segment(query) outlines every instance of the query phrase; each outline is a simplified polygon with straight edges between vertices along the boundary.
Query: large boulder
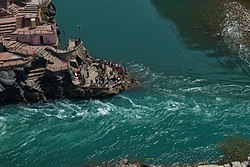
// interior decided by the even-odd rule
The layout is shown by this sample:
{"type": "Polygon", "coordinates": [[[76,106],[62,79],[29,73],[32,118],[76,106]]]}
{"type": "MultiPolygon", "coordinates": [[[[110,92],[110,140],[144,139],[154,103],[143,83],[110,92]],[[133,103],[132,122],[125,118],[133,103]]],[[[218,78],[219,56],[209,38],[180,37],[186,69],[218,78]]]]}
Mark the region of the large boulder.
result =
{"type": "Polygon", "coordinates": [[[14,84],[16,80],[14,71],[10,70],[11,71],[0,71],[0,92],[1,92],[5,91],[8,87],[14,85],[14,84]]]}

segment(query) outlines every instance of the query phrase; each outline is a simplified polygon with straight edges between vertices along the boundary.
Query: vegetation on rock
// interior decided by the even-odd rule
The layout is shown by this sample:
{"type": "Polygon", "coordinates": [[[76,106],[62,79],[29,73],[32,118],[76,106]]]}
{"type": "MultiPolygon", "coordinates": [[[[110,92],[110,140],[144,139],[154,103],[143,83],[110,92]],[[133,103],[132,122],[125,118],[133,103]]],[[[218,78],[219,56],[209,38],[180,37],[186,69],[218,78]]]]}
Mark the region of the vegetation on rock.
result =
{"type": "Polygon", "coordinates": [[[227,139],[219,143],[218,148],[222,151],[224,155],[222,159],[221,158],[220,163],[226,163],[235,161],[239,161],[241,162],[245,161],[247,157],[250,153],[250,140],[248,139],[243,138],[234,136],[232,136],[227,139]]]}

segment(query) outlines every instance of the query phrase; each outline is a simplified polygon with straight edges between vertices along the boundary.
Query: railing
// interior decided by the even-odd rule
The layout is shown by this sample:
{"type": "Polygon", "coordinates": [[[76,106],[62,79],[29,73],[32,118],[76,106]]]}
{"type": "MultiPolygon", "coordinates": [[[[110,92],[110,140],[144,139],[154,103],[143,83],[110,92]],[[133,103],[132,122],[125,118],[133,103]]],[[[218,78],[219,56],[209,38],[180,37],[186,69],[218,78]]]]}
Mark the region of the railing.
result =
{"type": "Polygon", "coordinates": [[[54,33],[48,30],[32,30],[30,31],[18,31],[18,33],[16,34],[21,35],[33,35],[48,34],[52,34],[54,33]]]}
{"type": "Polygon", "coordinates": [[[49,48],[47,49],[57,54],[63,54],[68,53],[73,50],[68,49],[60,50],[62,49],[58,49],[51,47],[54,49],[49,48]]]}
{"type": "Polygon", "coordinates": [[[63,54],[75,51],[76,50],[80,47],[81,47],[82,42],[81,42],[77,45],[79,46],[77,46],[73,49],[68,49],[68,48],[63,50],[54,48],[55,47],[50,47],[46,49],[57,54],[63,54]]]}

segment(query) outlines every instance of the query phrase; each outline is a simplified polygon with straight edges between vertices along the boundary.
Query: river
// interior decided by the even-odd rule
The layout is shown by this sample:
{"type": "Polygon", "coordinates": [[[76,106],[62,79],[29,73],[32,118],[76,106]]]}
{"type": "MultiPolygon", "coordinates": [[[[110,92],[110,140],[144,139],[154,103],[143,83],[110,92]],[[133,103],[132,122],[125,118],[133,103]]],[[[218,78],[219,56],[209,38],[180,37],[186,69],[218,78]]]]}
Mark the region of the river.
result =
{"type": "Polygon", "coordinates": [[[249,64],[241,59],[239,55],[221,42],[216,35],[216,23],[209,22],[210,17],[202,17],[210,13],[209,7],[214,9],[213,4],[206,0],[202,1],[194,0],[187,1],[177,0],[146,0],[142,1],[126,0],[73,0],[55,0],[57,11],[57,21],[62,32],[61,43],[66,43],[69,37],[78,36],[79,31],[76,25],[80,25],[80,33],[83,40],[90,53],[97,57],[120,63],[128,68],[131,73],[141,82],[139,87],[122,93],[116,96],[105,99],[79,100],[78,101],[66,100],[53,101],[47,104],[17,105],[0,106],[0,166],[7,167],[11,166],[40,167],[48,166],[73,167],[87,166],[107,161],[114,161],[126,157],[132,160],[144,161],[151,161],[156,164],[193,163],[200,161],[214,162],[222,153],[217,148],[218,143],[232,135],[250,139],[250,105],[249,101],[250,89],[250,75],[249,64]]]}

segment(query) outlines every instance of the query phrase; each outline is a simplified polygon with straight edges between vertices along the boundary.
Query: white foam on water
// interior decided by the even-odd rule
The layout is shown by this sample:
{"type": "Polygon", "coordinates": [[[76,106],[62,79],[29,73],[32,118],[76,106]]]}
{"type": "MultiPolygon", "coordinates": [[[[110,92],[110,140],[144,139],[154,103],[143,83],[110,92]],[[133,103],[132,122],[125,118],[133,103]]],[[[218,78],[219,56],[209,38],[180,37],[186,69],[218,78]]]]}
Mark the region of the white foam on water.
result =
{"type": "Polygon", "coordinates": [[[33,138],[23,143],[20,147],[21,148],[25,147],[25,146],[35,140],[35,138],[33,138]]]}
{"type": "Polygon", "coordinates": [[[190,83],[192,83],[192,84],[196,83],[203,82],[207,81],[207,79],[196,79],[190,83]]]}
{"type": "Polygon", "coordinates": [[[216,97],[216,101],[220,101],[218,102],[222,101],[222,98],[218,97],[216,97]]]}
{"type": "Polygon", "coordinates": [[[7,119],[4,117],[0,116],[0,134],[3,135],[6,133],[6,125],[7,127],[6,123],[7,119]]]}
{"type": "Polygon", "coordinates": [[[129,101],[129,102],[132,106],[132,107],[141,109],[146,110],[152,111],[154,110],[146,106],[142,105],[140,105],[136,104],[132,101],[133,100],[128,97],[121,95],[116,96],[119,97],[128,101],[129,101]]]}
{"type": "Polygon", "coordinates": [[[201,87],[193,87],[191,88],[187,88],[185,89],[181,88],[179,89],[185,92],[198,92],[202,91],[203,88],[201,87]]]}
{"type": "Polygon", "coordinates": [[[44,115],[47,117],[51,117],[53,115],[49,114],[48,114],[44,112],[44,115]]]}
{"type": "Polygon", "coordinates": [[[100,107],[96,110],[98,111],[97,114],[99,116],[105,116],[110,114],[111,109],[108,107],[104,108],[100,108],[100,107]]]}
{"type": "Polygon", "coordinates": [[[28,111],[32,113],[32,112],[37,113],[38,111],[38,109],[37,108],[27,107],[22,107],[22,110],[28,111]]]}
{"type": "Polygon", "coordinates": [[[115,106],[108,102],[105,103],[100,101],[101,100],[95,100],[93,101],[96,107],[98,108],[96,109],[97,111],[96,115],[99,116],[105,116],[111,114],[109,113],[115,109],[115,106]]]}
{"type": "Polygon", "coordinates": [[[65,113],[65,110],[64,109],[60,109],[57,115],[56,116],[57,118],[62,119],[67,118],[67,115],[63,114],[65,113]]]}
{"type": "Polygon", "coordinates": [[[200,105],[195,102],[195,106],[193,108],[194,113],[201,113],[202,110],[200,106],[198,106],[200,105]]]}
{"type": "Polygon", "coordinates": [[[88,112],[87,114],[87,111],[83,111],[81,112],[77,112],[76,117],[82,117],[87,116],[88,112]]]}
{"type": "Polygon", "coordinates": [[[162,107],[168,111],[177,111],[186,107],[186,106],[183,102],[179,102],[171,100],[167,100],[169,101],[165,102],[165,107],[162,107]]]}

